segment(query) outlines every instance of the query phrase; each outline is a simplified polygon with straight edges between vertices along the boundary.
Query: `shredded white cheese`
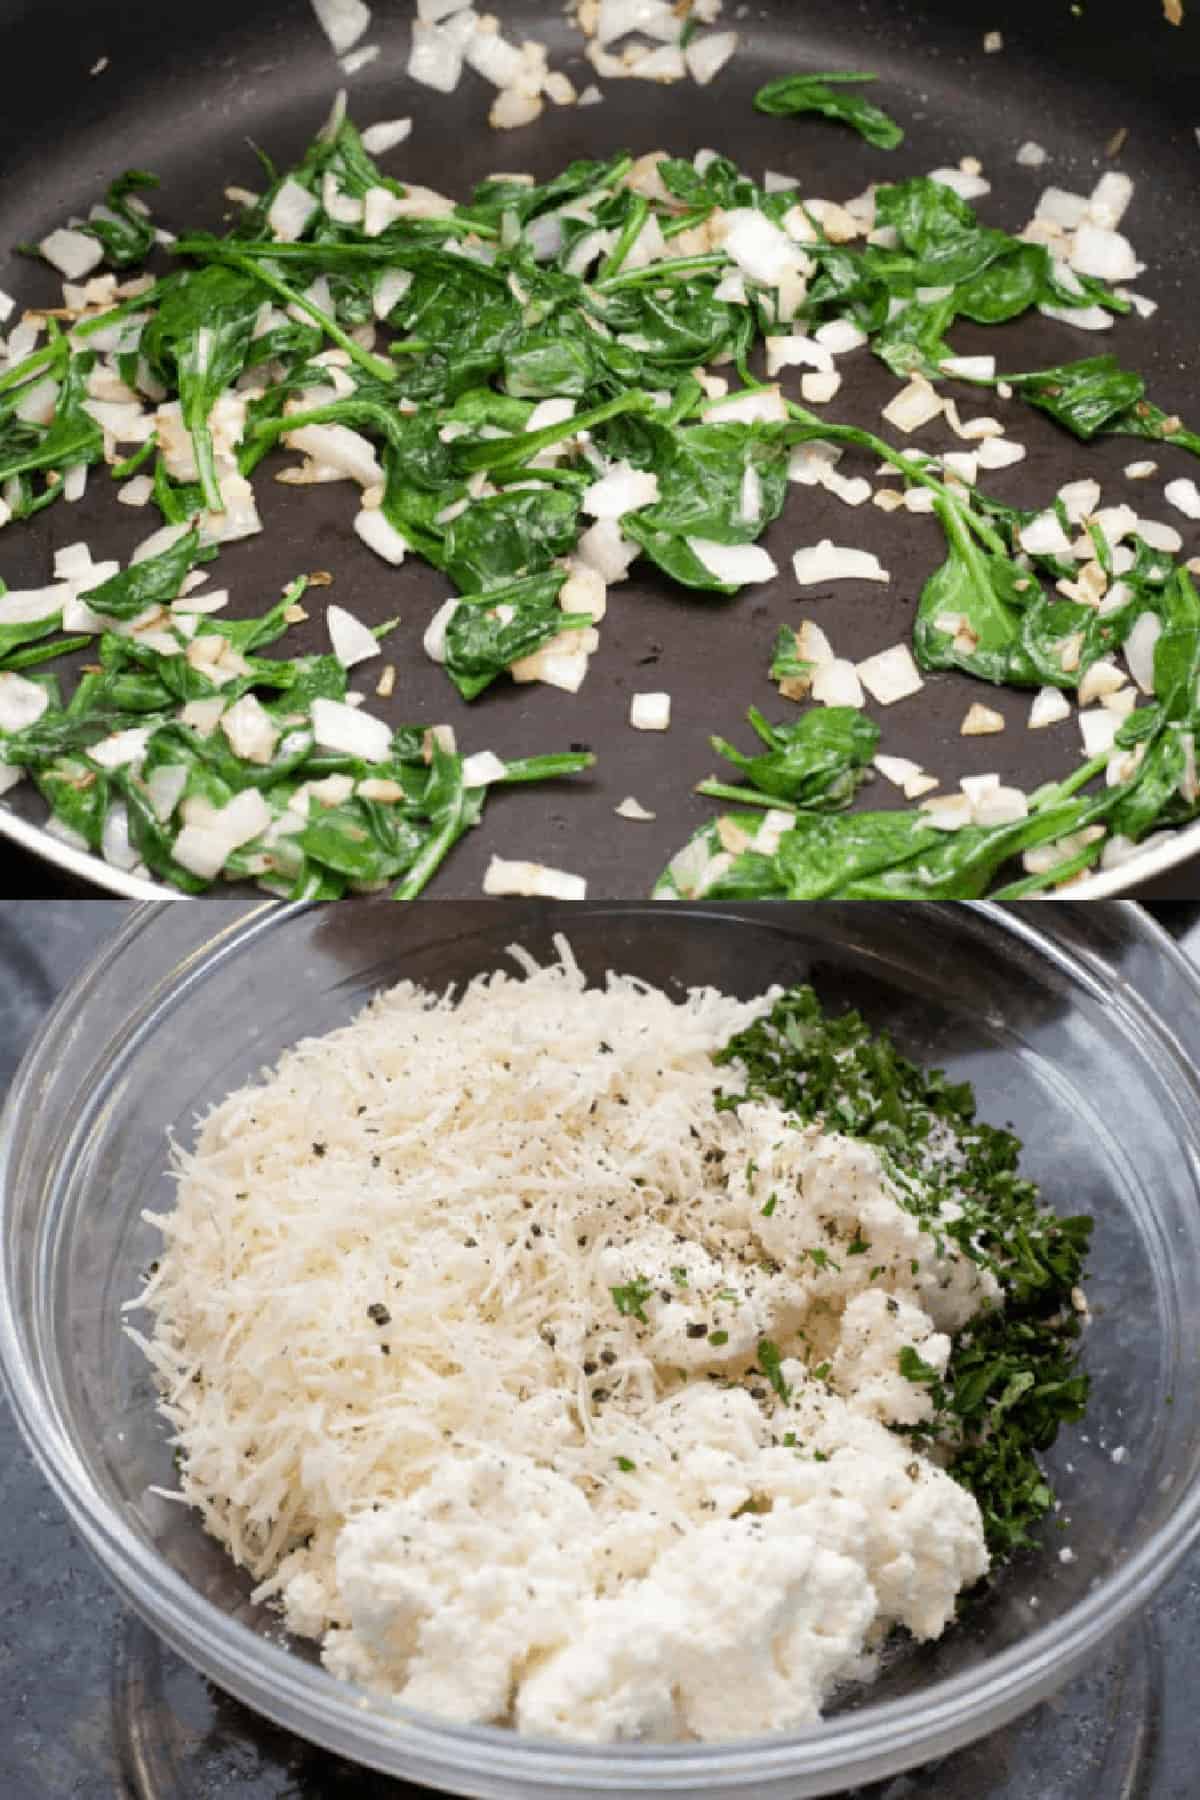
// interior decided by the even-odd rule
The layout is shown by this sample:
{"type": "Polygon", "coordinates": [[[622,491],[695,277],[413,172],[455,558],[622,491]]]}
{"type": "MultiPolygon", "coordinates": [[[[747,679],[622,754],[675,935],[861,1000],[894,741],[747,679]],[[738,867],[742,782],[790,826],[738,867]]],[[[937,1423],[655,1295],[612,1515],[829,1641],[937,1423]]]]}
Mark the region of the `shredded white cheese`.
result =
{"type": "Polygon", "coordinates": [[[194,1151],[177,1151],[178,1204],[152,1219],[165,1246],[139,1301],[153,1323],[135,1338],[153,1363],[181,1453],[181,1494],[299,1634],[319,1639],[331,1671],[440,1715],[589,1740],[719,1738],[810,1722],[837,1681],[869,1672],[868,1651],[894,1623],[936,1638],[952,1616],[956,1593],[988,1567],[976,1501],[890,1425],[928,1417],[929,1391],[898,1373],[903,1347],[944,1369],[954,1333],[998,1293],[993,1278],[919,1222],[870,1146],[795,1126],[772,1104],[716,1112],[711,1053],[767,1006],[700,989],[678,999],[619,975],[590,990],[561,938],[558,964],[542,969],[516,950],[524,981],[496,972],[437,1000],[407,982],[376,998],[351,1025],[299,1044],[255,1084],[229,1096],[200,1123],[194,1151]],[[780,1347],[786,1399],[755,1364],[765,1335],[780,1347]],[[838,1255],[839,1245],[866,1238],[870,1254],[838,1255]]]}

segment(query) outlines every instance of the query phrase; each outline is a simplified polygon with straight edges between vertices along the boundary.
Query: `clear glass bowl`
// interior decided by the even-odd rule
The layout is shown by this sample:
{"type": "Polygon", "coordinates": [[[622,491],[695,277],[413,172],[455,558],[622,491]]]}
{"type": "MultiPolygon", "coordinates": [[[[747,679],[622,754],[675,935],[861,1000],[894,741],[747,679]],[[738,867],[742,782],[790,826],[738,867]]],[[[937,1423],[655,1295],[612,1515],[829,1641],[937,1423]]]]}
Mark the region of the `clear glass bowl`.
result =
{"type": "Polygon", "coordinates": [[[219,903],[141,907],[52,1012],[14,1083],[1,1128],[0,1354],[19,1421],[75,1524],[128,1602],[213,1681],[284,1725],[362,1763],[469,1796],[821,1795],[892,1773],[994,1730],[1075,1674],[1106,1635],[1149,1599],[1200,1531],[1200,980],[1136,906],[809,905],[736,908],[461,903],[398,907],[384,900],[331,908],[219,903]],[[374,989],[407,975],[435,988],[497,965],[514,940],[545,956],[562,928],[593,978],[612,966],[672,985],[710,982],[747,996],[772,982],[811,979],[828,1002],[857,1004],[911,1054],[974,1081],[985,1117],[1014,1124],[1027,1141],[1027,1167],[1060,1209],[1097,1215],[1086,1355],[1095,1390],[1087,1421],[1065,1433],[1049,1459],[1063,1508],[1036,1551],[1020,1559],[936,1646],[898,1648],[873,1687],[848,1697],[821,1726],[793,1735],[711,1746],[588,1748],[526,1740],[499,1729],[457,1728],[363,1696],[326,1675],[307,1646],[291,1644],[192,1515],[147,1491],[172,1484],[171,1460],[146,1365],[122,1334],[120,1309],[157,1244],[140,1211],[169,1203],[163,1139],[302,1035],[343,1024],[374,989]]]}

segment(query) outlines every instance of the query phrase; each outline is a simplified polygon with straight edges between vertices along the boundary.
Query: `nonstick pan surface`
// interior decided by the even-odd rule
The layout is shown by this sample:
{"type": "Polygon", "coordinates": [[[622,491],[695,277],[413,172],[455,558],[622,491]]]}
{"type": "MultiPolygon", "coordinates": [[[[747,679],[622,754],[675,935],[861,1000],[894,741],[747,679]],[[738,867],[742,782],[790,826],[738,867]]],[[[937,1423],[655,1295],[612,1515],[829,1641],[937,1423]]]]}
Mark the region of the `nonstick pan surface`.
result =
{"type": "MultiPolygon", "coordinates": [[[[996,352],[1001,368],[1033,368],[1109,349],[1147,376],[1153,397],[1194,425],[1200,416],[1196,318],[1200,271],[1196,81],[1200,21],[1169,26],[1155,0],[997,5],[988,10],[887,0],[781,0],[725,10],[742,35],[740,51],[711,88],[605,81],[603,106],[548,110],[532,128],[497,134],[485,123],[492,90],[471,73],[448,98],[405,79],[412,4],[380,1],[368,37],[382,55],[348,83],[350,112],[359,123],[412,114],[412,139],[383,160],[387,172],[461,196],[489,171],[522,168],[546,178],[574,156],[713,146],[757,174],[768,167],[799,177],[803,192],[841,199],[884,181],[978,156],[994,190],[978,207],[985,221],[1019,231],[1047,183],[1086,192],[1106,167],[1125,169],[1137,185],[1125,228],[1148,268],[1137,285],[1161,304],[1153,320],[1122,319],[1102,337],[1038,316],[1000,327],[954,326],[956,350],[996,352]],[[756,86],[785,71],[850,68],[877,71],[876,99],[906,127],[904,146],[887,155],[826,121],[764,118],[750,104],[756,86]],[[1050,152],[1044,169],[1019,168],[1015,151],[1031,137],[1050,152]],[[984,54],[985,31],[1003,32],[1003,52],[984,54]],[[1129,134],[1115,163],[1105,150],[1120,127],[1129,134]]],[[[821,489],[797,488],[765,541],[783,571],[774,583],[729,600],[691,595],[635,565],[632,580],[612,592],[599,651],[579,696],[501,681],[469,708],[420,649],[425,623],[450,590],[444,578],[413,557],[398,571],[384,565],[352,535],[354,499],[345,484],[290,489],[270,479],[282,456],[263,463],[256,481],[265,532],[222,551],[219,568],[237,614],[260,611],[296,573],[329,568],[337,578],[326,594],[371,623],[402,614],[386,654],[398,666],[394,697],[369,704],[393,723],[451,721],[463,748],[515,756],[585,744],[600,755],[596,771],[571,782],[495,795],[479,828],[457,848],[430,892],[447,898],[477,894],[491,853],[547,862],[587,876],[593,896],[639,897],[714,806],[691,791],[715,766],[709,733],[745,740],[745,708],[786,711],[765,673],[778,625],[814,617],[842,655],[856,660],[907,638],[921,584],[944,553],[936,520],[846,506],[821,489]],[[893,575],[889,586],[846,582],[800,592],[790,577],[790,552],[823,537],[873,550],[893,575]],[[629,696],[649,688],[672,694],[672,727],[664,736],[628,727],[629,696]],[[630,793],[658,815],[650,825],[617,818],[613,807],[630,793]]],[[[218,0],[170,8],[140,0],[0,0],[8,84],[0,122],[0,285],[28,305],[56,303],[54,274],[11,250],[88,206],[123,167],[153,168],[163,179],[155,216],[165,226],[223,228],[225,186],[260,181],[252,139],[284,166],[303,152],[344,78],[306,0],[218,0]]],[[[1072,768],[1082,755],[1074,719],[1036,734],[1024,728],[1030,697],[951,675],[932,675],[916,698],[879,710],[885,752],[918,760],[952,788],[962,775],[994,770],[1025,790],[1072,768]],[[1004,735],[963,740],[958,727],[974,698],[1000,708],[1009,723],[1004,735]]],[[[989,491],[1018,505],[1044,504],[1064,480],[1094,474],[1108,503],[1127,497],[1145,514],[1181,525],[1188,553],[1200,548],[1200,534],[1161,500],[1164,482],[1196,471],[1186,453],[1153,446],[1160,473],[1150,483],[1128,484],[1122,467],[1148,451],[1129,439],[1079,445],[1030,408],[986,399],[1030,453],[1022,465],[984,477],[989,491]]],[[[79,505],[58,505],[0,539],[0,573],[11,588],[45,584],[54,547],[83,538],[98,555],[127,555],[158,517],[115,505],[109,480],[97,473],[79,505]]],[[[847,358],[831,417],[872,425],[897,382],[865,350],[847,358]]],[[[592,75],[559,5],[500,8],[508,35],[540,37],[580,86],[592,75]]],[[[63,848],[41,832],[42,802],[23,786],[0,804],[0,822],[53,862],[63,848]]],[[[320,604],[287,641],[290,654],[327,649],[320,604]]],[[[875,780],[859,804],[904,805],[895,789],[875,780]]],[[[1169,860],[1200,851],[1200,826],[1169,847],[1169,860]]],[[[88,859],[96,884],[121,889],[123,877],[88,859]]],[[[873,474],[872,460],[850,451],[843,472],[873,474]]],[[[913,441],[942,446],[936,425],[913,441]]]]}

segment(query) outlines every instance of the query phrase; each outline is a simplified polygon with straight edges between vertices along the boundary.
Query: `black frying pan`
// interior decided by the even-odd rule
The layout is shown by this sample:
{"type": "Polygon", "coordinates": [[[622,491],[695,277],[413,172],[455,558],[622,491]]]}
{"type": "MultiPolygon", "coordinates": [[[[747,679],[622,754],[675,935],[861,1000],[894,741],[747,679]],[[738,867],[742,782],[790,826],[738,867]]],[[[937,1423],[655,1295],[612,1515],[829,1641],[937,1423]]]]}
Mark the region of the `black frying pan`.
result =
{"type": "MultiPolygon", "coordinates": [[[[460,195],[489,170],[523,168],[546,177],[575,155],[715,146],[755,172],[769,166],[798,176],[806,193],[845,199],[867,185],[978,155],[995,187],[980,209],[988,221],[1019,230],[1046,182],[1086,192],[1104,168],[1114,131],[1129,133],[1118,162],[1138,183],[1126,229],[1149,268],[1138,284],[1162,303],[1152,322],[1123,321],[1103,338],[1039,317],[990,330],[959,323],[953,337],[960,352],[994,350],[1008,368],[1031,368],[1111,348],[1149,377],[1151,394],[1195,425],[1200,416],[1197,346],[1200,10],[1175,29],[1152,0],[1007,0],[985,9],[894,0],[727,0],[726,21],[742,31],[741,51],[711,88],[605,81],[606,103],[584,111],[550,108],[533,128],[498,135],[485,124],[491,89],[470,73],[450,98],[410,85],[403,74],[414,0],[379,0],[368,38],[383,54],[347,85],[357,122],[413,114],[411,143],[384,160],[388,171],[460,195]],[[907,143],[888,156],[832,123],[760,117],[750,99],[762,81],[791,70],[875,69],[875,97],[907,127],[907,143]],[[1044,170],[1018,169],[1014,152],[1029,137],[1051,152],[1044,170]],[[1003,31],[1003,53],[984,54],[984,32],[1003,31]]],[[[223,553],[219,570],[240,612],[256,610],[294,573],[324,567],[337,573],[332,596],[368,620],[403,614],[392,652],[400,670],[389,718],[453,721],[463,747],[517,755],[587,743],[602,756],[593,778],[498,796],[480,828],[457,849],[432,891],[450,897],[476,894],[491,852],[545,861],[587,875],[594,896],[639,897],[713,806],[691,792],[714,765],[709,732],[736,737],[747,705],[781,708],[765,673],[777,625],[811,615],[827,629],[839,654],[859,659],[906,636],[920,584],[943,552],[935,521],[846,507],[822,490],[798,488],[766,542],[786,572],[791,550],[824,536],[874,549],[894,576],[889,588],[845,582],[798,596],[789,574],[734,601],[696,597],[645,574],[613,592],[601,647],[579,696],[501,682],[469,709],[419,649],[422,629],[448,590],[443,578],[414,559],[392,572],[351,535],[352,498],[342,486],[290,489],[272,482],[268,462],[257,477],[266,532],[223,553]],[[629,694],[661,687],[674,696],[673,726],[665,737],[628,728],[629,694]],[[626,823],[612,809],[628,793],[658,813],[655,824],[626,823]]],[[[221,228],[224,186],[258,182],[251,137],[283,164],[300,155],[343,77],[306,1],[0,0],[7,78],[0,118],[0,285],[30,304],[54,303],[56,278],[8,249],[83,210],[122,167],[151,167],[164,181],[155,209],[163,224],[221,228]]],[[[994,769],[1026,789],[1073,766],[1080,753],[1075,722],[1032,735],[1023,726],[1030,699],[946,674],[882,716],[885,751],[914,758],[949,779],[994,769]],[[1010,720],[1004,736],[962,740],[958,728],[972,698],[998,706],[1010,720]]],[[[96,477],[81,505],[57,507],[0,537],[0,572],[13,588],[45,583],[53,547],[83,536],[103,555],[126,554],[157,518],[114,505],[109,482],[96,477]]],[[[1021,505],[1044,503],[1063,480],[1089,472],[1104,482],[1106,502],[1129,494],[1120,469],[1145,450],[1127,439],[1082,447],[1024,407],[1011,433],[1030,447],[1026,463],[986,478],[990,490],[1021,505]]],[[[560,6],[505,2],[499,9],[510,36],[536,35],[581,85],[591,74],[560,6]]],[[[873,423],[896,384],[867,352],[848,360],[833,416],[873,423]]],[[[1177,518],[1160,498],[1167,477],[1196,472],[1185,454],[1153,448],[1161,475],[1132,493],[1149,516],[1177,518]]],[[[298,652],[326,647],[319,609],[290,641],[298,652]]],[[[39,802],[19,789],[10,800],[27,819],[39,819],[39,802]]],[[[874,782],[868,805],[902,804],[895,790],[874,782]]]]}

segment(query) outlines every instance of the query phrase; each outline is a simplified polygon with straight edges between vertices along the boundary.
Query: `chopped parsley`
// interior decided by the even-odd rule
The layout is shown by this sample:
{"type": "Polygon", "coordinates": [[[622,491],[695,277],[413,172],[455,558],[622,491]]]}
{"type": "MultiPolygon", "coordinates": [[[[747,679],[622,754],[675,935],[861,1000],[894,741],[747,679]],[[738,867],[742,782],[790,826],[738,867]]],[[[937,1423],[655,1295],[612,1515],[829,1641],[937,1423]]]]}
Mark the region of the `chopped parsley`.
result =
{"type": "Polygon", "coordinates": [[[720,1347],[728,1343],[729,1339],[729,1333],[723,1329],[709,1332],[708,1342],[716,1347],[720,1347]]]}
{"type": "Polygon", "coordinates": [[[636,1466],[635,1462],[625,1456],[621,1455],[616,1458],[617,1467],[624,1473],[635,1472],[636,1466]]]}
{"type": "MultiPolygon", "coordinates": [[[[884,1161],[899,1203],[916,1216],[936,1246],[949,1245],[996,1277],[1004,1303],[975,1317],[955,1341],[944,1376],[907,1345],[897,1359],[903,1376],[928,1388],[935,1409],[931,1422],[899,1428],[923,1449],[942,1443],[953,1452],[949,1472],[977,1498],[990,1554],[999,1560],[1032,1542],[1031,1530],[1053,1505],[1053,1493],[1036,1460],[1052,1444],[1060,1427],[1083,1416],[1089,1381],[1078,1365],[1081,1320],[1071,1295],[1081,1282],[1093,1224],[1089,1216],[1058,1216],[1044,1205],[1034,1184],[1019,1173],[1020,1142],[1013,1133],[977,1119],[973,1088],[905,1059],[889,1035],[872,1029],[856,1011],[827,1016],[811,986],[797,986],[781,995],[770,1012],[733,1038],[714,1058],[718,1066],[741,1070],[739,1089],[717,1095],[718,1110],[750,1101],[775,1101],[799,1120],[872,1143],[884,1161]],[[942,1204],[953,1198],[961,1216],[944,1218],[942,1204]]],[[[835,1266],[820,1248],[806,1251],[815,1268],[835,1266]]],[[[857,1236],[847,1253],[862,1254],[870,1247],[857,1236]]],[[[828,1377],[829,1363],[812,1370],[816,1379],[828,1377]]],[[[912,1258],[909,1272],[919,1277],[921,1260],[912,1258]]],[[[879,1264],[870,1271],[871,1281],[886,1271],[879,1264]]],[[[760,1345],[760,1367],[771,1376],[760,1345]]]]}
{"type": "Polygon", "coordinates": [[[776,1208],[778,1196],[773,1192],[768,1200],[761,1209],[761,1216],[766,1217],[771,1217],[774,1213],[776,1208]]]}
{"type": "Polygon", "coordinates": [[[627,1285],[610,1287],[612,1299],[619,1313],[623,1316],[632,1316],[644,1324],[648,1323],[644,1310],[645,1301],[650,1298],[654,1291],[653,1285],[645,1276],[637,1275],[627,1285]]]}
{"type": "Polygon", "coordinates": [[[790,1402],[791,1391],[782,1374],[781,1365],[781,1354],[777,1345],[769,1339],[763,1338],[758,1343],[758,1364],[761,1371],[780,1400],[786,1405],[790,1402]]]}

